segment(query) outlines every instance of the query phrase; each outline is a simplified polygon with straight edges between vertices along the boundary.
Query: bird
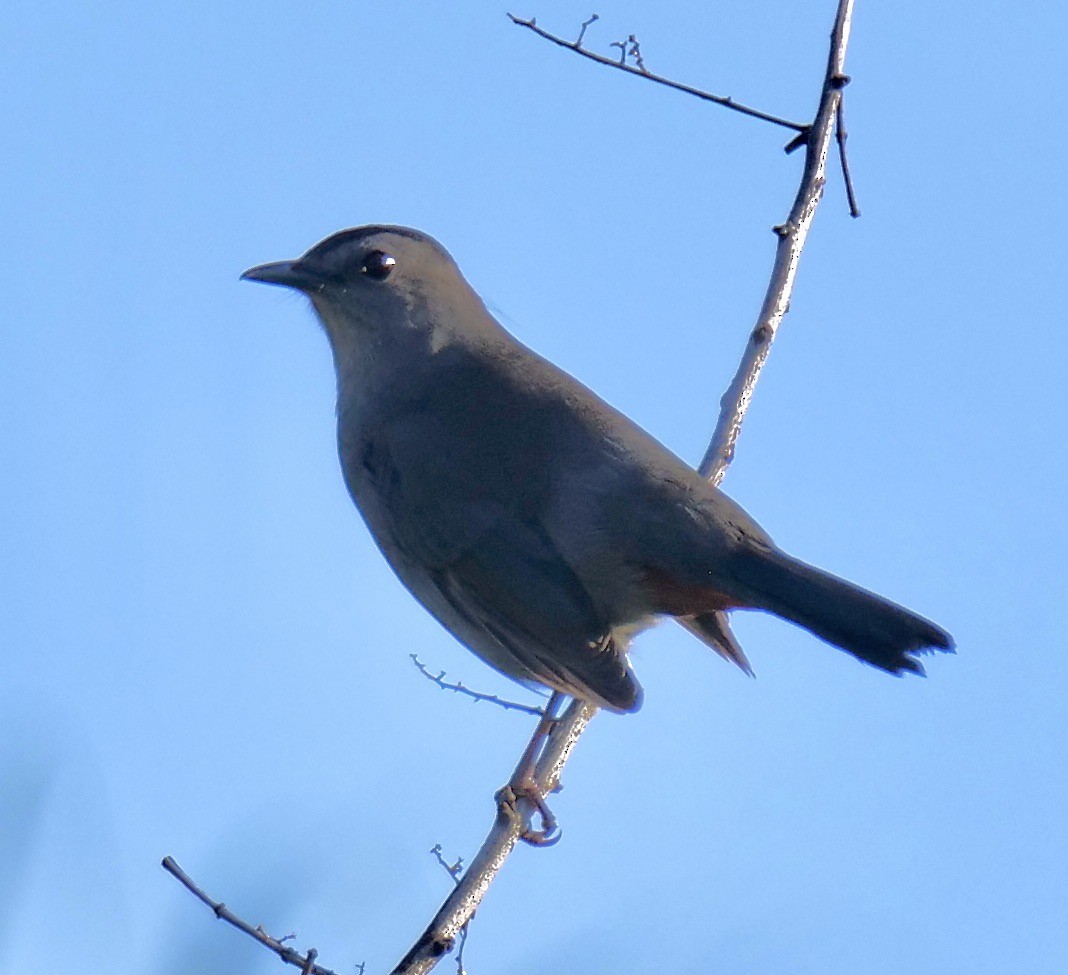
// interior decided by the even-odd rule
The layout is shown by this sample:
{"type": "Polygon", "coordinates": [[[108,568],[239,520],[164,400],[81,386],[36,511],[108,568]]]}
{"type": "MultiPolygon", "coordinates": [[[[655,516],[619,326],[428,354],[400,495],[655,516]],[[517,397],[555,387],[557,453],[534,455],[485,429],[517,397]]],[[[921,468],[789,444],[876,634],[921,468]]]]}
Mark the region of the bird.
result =
{"type": "Polygon", "coordinates": [[[520,683],[567,695],[620,714],[638,710],[644,694],[627,653],[633,636],[663,618],[673,619],[747,674],[753,671],[728,622],[732,610],[761,610],[798,625],[863,662],[891,674],[925,673],[916,654],[955,650],[951,636],[936,624],[874,593],[786,554],[745,510],[646,431],[563,370],[522,344],[493,317],[445,248],[427,234],[402,226],[368,225],[336,232],[296,259],[257,265],[241,278],[293,289],[307,296],[329,340],[336,375],[338,452],[346,487],[386,560],[405,587],[456,638],[490,666],[520,683]]]}

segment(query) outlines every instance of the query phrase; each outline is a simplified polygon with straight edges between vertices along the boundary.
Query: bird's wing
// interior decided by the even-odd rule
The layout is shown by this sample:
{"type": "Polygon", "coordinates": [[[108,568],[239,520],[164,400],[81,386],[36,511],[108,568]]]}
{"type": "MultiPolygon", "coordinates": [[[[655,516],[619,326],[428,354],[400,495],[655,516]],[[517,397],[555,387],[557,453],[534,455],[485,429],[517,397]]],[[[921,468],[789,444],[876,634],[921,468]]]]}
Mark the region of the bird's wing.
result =
{"type": "MultiPolygon", "coordinates": [[[[637,708],[640,691],[624,654],[612,642],[610,624],[598,610],[577,574],[549,537],[543,522],[550,477],[552,424],[534,405],[520,402],[491,375],[481,374],[433,388],[425,396],[380,424],[361,451],[388,538],[383,551],[397,551],[394,567],[404,579],[404,564],[414,565],[465,624],[461,639],[499,668],[515,675],[530,675],[549,686],[621,711],[637,708]]],[[[420,586],[405,580],[418,598],[420,586]]],[[[435,613],[432,598],[422,601],[435,613]]]]}
{"type": "Polygon", "coordinates": [[[623,712],[637,709],[641,693],[624,653],[615,646],[609,627],[600,618],[582,584],[539,525],[507,519],[498,523],[437,574],[438,589],[458,614],[512,655],[525,670],[550,687],[623,712]]]}

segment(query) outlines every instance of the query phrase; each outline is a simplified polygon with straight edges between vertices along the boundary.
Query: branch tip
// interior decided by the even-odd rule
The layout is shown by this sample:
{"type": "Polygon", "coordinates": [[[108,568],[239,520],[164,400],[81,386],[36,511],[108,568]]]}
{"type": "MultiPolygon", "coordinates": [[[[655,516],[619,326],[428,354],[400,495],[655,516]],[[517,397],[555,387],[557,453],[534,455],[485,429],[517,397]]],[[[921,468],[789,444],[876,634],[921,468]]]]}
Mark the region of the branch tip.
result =
{"type": "Polygon", "coordinates": [[[806,126],[803,130],[798,133],[784,148],[784,153],[788,155],[807,145],[810,133],[810,127],[806,126]]]}
{"type": "Polygon", "coordinates": [[[244,933],[274,953],[284,962],[300,969],[303,975],[337,975],[330,970],[315,963],[318,953],[316,949],[310,947],[304,955],[284,943],[296,936],[288,935],[281,939],[275,938],[268,934],[261,925],[254,927],[233,912],[222,901],[215,901],[191,879],[169,854],[161,862],[162,868],[172,875],[193,895],[212,910],[217,919],[223,920],[244,933]]]}

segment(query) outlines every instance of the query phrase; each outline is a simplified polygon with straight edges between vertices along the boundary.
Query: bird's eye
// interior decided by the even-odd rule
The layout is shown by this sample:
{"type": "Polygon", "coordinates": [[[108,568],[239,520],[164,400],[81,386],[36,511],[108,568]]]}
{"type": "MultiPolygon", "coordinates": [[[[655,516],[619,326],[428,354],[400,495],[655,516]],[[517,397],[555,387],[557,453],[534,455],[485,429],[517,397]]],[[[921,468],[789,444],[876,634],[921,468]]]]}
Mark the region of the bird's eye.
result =
{"type": "Polygon", "coordinates": [[[376,250],[367,254],[360,270],[364,274],[376,280],[382,280],[388,277],[396,265],[396,259],[385,252],[376,250]]]}

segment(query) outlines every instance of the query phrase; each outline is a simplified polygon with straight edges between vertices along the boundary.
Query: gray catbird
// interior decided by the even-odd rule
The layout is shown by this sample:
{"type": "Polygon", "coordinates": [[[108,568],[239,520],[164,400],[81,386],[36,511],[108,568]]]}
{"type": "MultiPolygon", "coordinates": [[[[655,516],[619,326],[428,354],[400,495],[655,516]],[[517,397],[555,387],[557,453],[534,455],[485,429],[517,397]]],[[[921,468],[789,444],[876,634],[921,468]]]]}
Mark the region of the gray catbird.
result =
{"type": "Polygon", "coordinates": [[[727,623],[729,609],[760,608],[791,621],[888,673],[924,672],[910,653],[953,649],[950,635],[923,617],[783,553],[745,511],[635,424],[565,373],[518,342],[492,317],[447,252],[429,236],[403,227],[369,226],[338,232],[295,260],[257,266],[242,277],[296,289],[309,297],[329,337],[337,374],[339,452],[347,487],[387,560],[406,587],[459,640],[494,667],[518,681],[536,683],[623,713],[639,708],[642,693],[625,653],[631,635],[663,616],[673,617],[722,655],[752,672],[727,623]]]}

